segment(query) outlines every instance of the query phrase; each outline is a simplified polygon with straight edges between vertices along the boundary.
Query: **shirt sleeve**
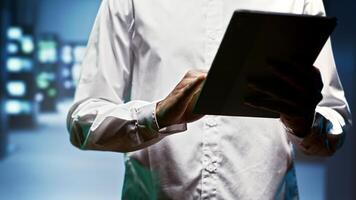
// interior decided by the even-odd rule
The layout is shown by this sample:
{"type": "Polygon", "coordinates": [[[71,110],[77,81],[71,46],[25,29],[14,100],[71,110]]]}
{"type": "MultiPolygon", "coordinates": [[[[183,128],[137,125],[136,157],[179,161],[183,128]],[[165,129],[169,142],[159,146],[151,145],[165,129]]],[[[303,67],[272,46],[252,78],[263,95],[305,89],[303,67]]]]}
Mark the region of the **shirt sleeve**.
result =
{"type": "MultiPolygon", "coordinates": [[[[344,92],[337,73],[330,40],[329,39],[321,52],[314,65],[316,67],[320,70],[324,86],[322,92],[323,98],[316,108],[316,112],[310,134],[304,138],[299,138],[290,133],[289,134],[290,139],[303,151],[307,154],[318,155],[332,155],[342,144],[346,133],[351,124],[351,115],[348,104],[345,97],[344,92]]],[[[322,0],[305,0],[304,14],[317,15],[326,16],[322,0]]]]}
{"type": "Polygon", "coordinates": [[[136,100],[125,102],[125,98],[128,96],[131,85],[131,79],[132,63],[134,59],[131,46],[131,39],[134,27],[134,19],[131,5],[129,0],[103,0],[99,9],[91,35],[88,42],[87,51],[82,64],[82,69],[73,105],[68,113],[67,122],[67,126],[72,144],[81,149],[126,152],[142,149],[159,141],[166,136],[174,133],[181,132],[186,130],[186,124],[179,124],[167,127],[161,129],[158,125],[156,119],[155,110],[157,101],[149,102],[136,100]]]}

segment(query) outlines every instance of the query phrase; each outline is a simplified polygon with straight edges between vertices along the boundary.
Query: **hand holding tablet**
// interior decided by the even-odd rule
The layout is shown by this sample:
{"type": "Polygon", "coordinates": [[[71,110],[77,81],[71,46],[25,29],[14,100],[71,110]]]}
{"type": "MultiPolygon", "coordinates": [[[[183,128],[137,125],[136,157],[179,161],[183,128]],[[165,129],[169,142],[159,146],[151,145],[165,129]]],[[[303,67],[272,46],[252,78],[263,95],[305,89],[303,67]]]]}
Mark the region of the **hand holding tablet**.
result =
{"type": "Polygon", "coordinates": [[[336,18],[288,14],[247,11],[236,11],[231,20],[210,70],[204,85],[194,109],[194,113],[203,114],[276,118],[286,116],[310,117],[321,98],[322,83],[319,71],[313,65],[317,57],[336,25],[336,18]]]}

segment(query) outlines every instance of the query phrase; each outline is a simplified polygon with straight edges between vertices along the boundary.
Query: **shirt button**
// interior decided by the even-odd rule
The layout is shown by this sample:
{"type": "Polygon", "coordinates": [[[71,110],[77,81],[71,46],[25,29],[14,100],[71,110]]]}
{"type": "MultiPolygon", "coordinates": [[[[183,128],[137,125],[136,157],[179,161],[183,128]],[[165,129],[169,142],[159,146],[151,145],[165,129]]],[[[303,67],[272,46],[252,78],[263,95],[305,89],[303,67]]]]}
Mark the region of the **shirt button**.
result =
{"type": "Polygon", "coordinates": [[[211,173],[215,172],[217,169],[216,165],[212,163],[210,164],[206,167],[206,170],[211,173]]]}
{"type": "Polygon", "coordinates": [[[218,125],[215,119],[210,118],[206,120],[205,125],[209,127],[214,127],[218,125]]]}
{"type": "Polygon", "coordinates": [[[214,31],[210,31],[208,35],[211,40],[216,41],[218,40],[218,33],[214,31]]]}

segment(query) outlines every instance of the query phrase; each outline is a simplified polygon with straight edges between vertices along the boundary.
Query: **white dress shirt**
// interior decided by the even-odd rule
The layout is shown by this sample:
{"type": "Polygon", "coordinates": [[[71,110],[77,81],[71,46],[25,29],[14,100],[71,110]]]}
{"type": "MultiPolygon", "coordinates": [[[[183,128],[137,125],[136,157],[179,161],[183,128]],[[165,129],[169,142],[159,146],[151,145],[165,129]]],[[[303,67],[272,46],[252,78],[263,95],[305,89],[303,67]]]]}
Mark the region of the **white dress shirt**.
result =
{"type": "Polygon", "coordinates": [[[160,128],[155,120],[155,107],[157,102],[167,96],[189,69],[209,69],[232,14],[237,9],[244,9],[316,15],[325,15],[322,0],[148,0],[103,0],[90,37],[75,98],[75,102],[68,114],[68,126],[71,142],[80,149],[126,152],[126,172],[122,199],[297,199],[298,195],[293,164],[293,143],[309,154],[331,154],[336,148],[328,143],[327,136],[332,135],[341,142],[346,128],[351,123],[349,109],[335,67],[330,42],[325,47],[314,65],[320,69],[324,84],[322,93],[324,98],[317,107],[312,133],[306,139],[298,138],[287,132],[280,120],[274,119],[220,116],[207,116],[193,123],[160,128]]]}

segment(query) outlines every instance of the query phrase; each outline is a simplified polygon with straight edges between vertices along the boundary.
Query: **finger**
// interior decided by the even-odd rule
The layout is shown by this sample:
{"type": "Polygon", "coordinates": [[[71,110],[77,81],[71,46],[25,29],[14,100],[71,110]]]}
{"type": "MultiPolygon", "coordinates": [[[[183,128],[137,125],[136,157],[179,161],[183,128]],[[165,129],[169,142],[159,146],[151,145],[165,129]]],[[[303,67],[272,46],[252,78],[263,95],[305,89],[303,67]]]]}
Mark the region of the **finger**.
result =
{"type": "MultiPolygon", "coordinates": [[[[194,89],[189,89],[193,91],[188,93],[190,94],[186,96],[185,99],[178,101],[180,102],[180,106],[185,110],[183,117],[182,115],[182,120],[187,123],[195,121],[203,117],[205,115],[197,114],[193,114],[193,108],[194,108],[201,90],[202,86],[203,86],[203,82],[199,82],[199,84],[194,86],[194,89]]],[[[194,84],[196,84],[195,82],[194,84]]]]}
{"type": "Polygon", "coordinates": [[[205,76],[207,75],[207,71],[202,69],[193,69],[195,70],[190,70],[185,74],[185,78],[193,78],[201,76],[205,76]]]}
{"type": "Polygon", "coordinates": [[[264,95],[277,100],[291,104],[293,104],[297,101],[301,101],[298,99],[304,99],[298,96],[301,96],[295,93],[298,93],[292,89],[288,88],[285,89],[281,88],[286,86],[280,86],[282,87],[277,88],[276,86],[269,86],[261,84],[252,83],[248,83],[247,88],[247,96],[253,97],[254,96],[258,97],[262,95],[264,95]],[[291,94],[288,93],[293,93],[291,94]]]}
{"type": "Polygon", "coordinates": [[[207,74],[208,72],[208,70],[204,69],[197,69],[196,71],[201,74],[207,74]]]}
{"type": "Polygon", "coordinates": [[[193,113],[193,110],[197,102],[198,98],[200,94],[201,87],[200,86],[198,90],[197,88],[197,92],[195,92],[186,109],[184,116],[183,116],[185,121],[189,123],[197,120],[203,117],[205,115],[199,114],[197,114],[193,113]]]}
{"type": "Polygon", "coordinates": [[[290,84],[300,88],[301,90],[304,86],[304,89],[312,88],[320,91],[323,87],[323,85],[321,75],[319,69],[313,66],[306,66],[302,64],[295,63],[283,61],[279,61],[274,59],[268,59],[267,62],[272,70],[272,74],[273,73],[283,79],[290,84]]]}
{"type": "Polygon", "coordinates": [[[266,105],[268,109],[269,102],[275,102],[276,107],[277,106],[281,106],[283,110],[283,106],[288,106],[288,109],[292,109],[292,111],[298,111],[295,113],[301,113],[314,112],[317,103],[307,102],[303,102],[291,101],[286,99],[276,98],[275,96],[265,92],[266,91],[261,91],[253,89],[251,89],[248,94],[245,98],[245,102],[249,102],[253,104],[253,102],[262,103],[266,102],[266,105]]]}
{"type": "Polygon", "coordinates": [[[201,78],[205,80],[206,78],[206,74],[202,73],[193,75],[192,73],[196,73],[194,72],[189,72],[190,75],[189,76],[187,75],[178,83],[174,89],[176,92],[181,90],[185,88],[193,82],[198,78],[201,79],[201,78]]]}
{"type": "Polygon", "coordinates": [[[319,95],[321,97],[315,97],[314,99],[306,98],[283,98],[265,90],[259,90],[255,88],[250,88],[246,98],[269,100],[271,100],[287,104],[297,108],[300,110],[315,110],[315,108],[320,101],[322,96],[320,92],[319,95]]]}
{"type": "Polygon", "coordinates": [[[170,108],[181,110],[186,109],[186,107],[191,98],[192,94],[205,78],[202,76],[195,78],[184,78],[169,95],[168,98],[170,100],[172,107],[170,108]]]}
{"type": "Polygon", "coordinates": [[[287,115],[300,115],[304,112],[299,109],[293,105],[283,102],[271,99],[260,99],[250,98],[246,98],[245,102],[243,103],[245,104],[252,107],[268,111],[282,114],[287,115]]]}
{"type": "Polygon", "coordinates": [[[203,83],[201,83],[199,87],[196,90],[193,95],[187,108],[187,111],[192,113],[192,111],[196,104],[200,95],[201,89],[202,91],[203,83]]]}
{"type": "Polygon", "coordinates": [[[280,72],[271,72],[274,74],[271,76],[259,77],[249,76],[247,79],[248,84],[262,90],[268,90],[272,92],[278,96],[284,97],[296,98],[302,95],[304,96],[308,96],[310,91],[309,90],[310,88],[303,84],[300,84],[293,79],[295,78],[288,76],[290,75],[280,72]],[[290,96],[293,95],[295,96],[290,96]]]}
{"type": "MultiPolygon", "coordinates": [[[[301,78],[301,75],[296,73],[291,73],[295,70],[288,71],[284,69],[282,69],[278,67],[271,67],[274,78],[276,78],[278,82],[289,85],[289,86],[294,88],[294,89],[299,91],[303,93],[307,93],[309,88],[308,86],[308,82],[310,81],[305,81],[307,80],[301,78]]],[[[286,66],[282,68],[289,68],[286,66]]]]}
{"type": "Polygon", "coordinates": [[[322,97],[321,92],[315,89],[311,89],[307,91],[301,91],[293,86],[292,86],[287,83],[276,80],[265,81],[257,80],[251,81],[250,79],[247,88],[248,95],[255,95],[256,92],[263,93],[273,97],[274,98],[292,104],[294,103],[303,105],[307,105],[311,104],[313,105],[319,102],[322,97]]]}
{"type": "Polygon", "coordinates": [[[313,70],[310,68],[313,66],[306,65],[301,63],[288,61],[284,60],[269,58],[267,58],[267,61],[266,61],[269,66],[279,68],[277,69],[283,70],[288,73],[293,74],[301,74],[306,73],[304,72],[309,71],[313,70]]]}
{"type": "Polygon", "coordinates": [[[179,98],[182,99],[190,100],[193,96],[196,91],[201,87],[201,85],[205,79],[205,77],[203,76],[199,76],[196,78],[191,82],[184,87],[181,92],[179,98]]]}

